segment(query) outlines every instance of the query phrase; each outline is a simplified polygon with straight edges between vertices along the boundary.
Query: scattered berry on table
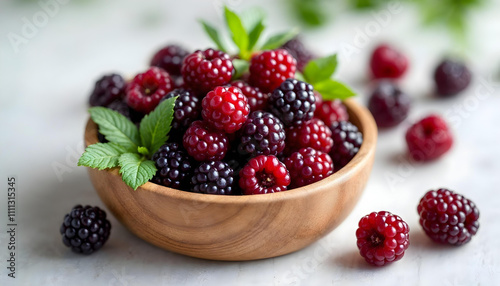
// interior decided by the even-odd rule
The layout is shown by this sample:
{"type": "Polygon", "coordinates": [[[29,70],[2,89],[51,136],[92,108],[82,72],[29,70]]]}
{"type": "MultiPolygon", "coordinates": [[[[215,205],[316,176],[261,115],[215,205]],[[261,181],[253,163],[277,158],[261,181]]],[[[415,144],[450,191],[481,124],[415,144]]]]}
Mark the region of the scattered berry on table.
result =
{"type": "Polygon", "coordinates": [[[173,76],[181,76],[181,69],[184,58],[190,53],[181,46],[173,44],[174,45],[169,45],[159,50],[153,57],[150,63],[151,66],[159,67],[163,69],[173,76]]]}
{"type": "Polygon", "coordinates": [[[315,102],[316,100],[314,94],[312,85],[295,79],[290,78],[285,80],[270,96],[269,101],[272,113],[280,119],[285,126],[298,125],[313,118],[316,107],[315,102]]]}
{"type": "Polygon", "coordinates": [[[368,107],[379,127],[386,128],[396,126],[407,118],[410,108],[411,102],[410,97],[392,82],[383,80],[379,83],[369,99],[368,107]]]}
{"type": "Polygon", "coordinates": [[[191,179],[192,191],[198,193],[210,194],[225,195],[233,195],[234,171],[227,163],[219,161],[202,162],[194,171],[194,175],[191,179]]]}
{"type": "Polygon", "coordinates": [[[406,133],[406,140],[409,151],[409,154],[414,161],[427,161],[437,159],[450,150],[453,144],[453,138],[446,122],[442,118],[437,115],[431,115],[424,118],[410,127],[406,133]]]}
{"type": "Polygon", "coordinates": [[[250,156],[254,157],[258,155],[277,155],[283,151],[285,147],[285,130],[283,125],[279,119],[270,113],[261,111],[253,111],[238,133],[239,140],[238,149],[239,154],[246,156],[250,156]]]}
{"type": "Polygon", "coordinates": [[[111,228],[111,224],[106,217],[106,212],[97,207],[85,206],[77,205],[72,209],[70,213],[65,215],[63,223],[60,228],[63,243],[74,252],[84,254],[90,254],[100,249],[105,244],[109,237],[111,228]]]}
{"type": "Polygon", "coordinates": [[[402,76],[406,71],[408,67],[408,61],[406,57],[398,51],[391,47],[387,45],[379,45],[374,51],[371,57],[370,64],[371,69],[373,77],[377,79],[382,78],[398,78],[402,76]]]}
{"type": "Polygon", "coordinates": [[[220,86],[209,92],[202,100],[202,115],[204,120],[212,127],[218,130],[224,131],[226,133],[233,133],[240,129],[245,122],[250,112],[250,107],[246,98],[239,88],[231,86],[232,87],[224,87],[220,86]]]}
{"type": "Polygon", "coordinates": [[[373,212],[363,217],[359,222],[359,227],[356,232],[357,243],[361,256],[370,264],[377,266],[383,266],[389,263],[400,260],[409,246],[409,225],[398,216],[386,211],[373,212]]]}
{"type": "Polygon", "coordinates": [[[95,84],[94,90],[92,92],[89,99],[89,104],[92,106],[107,106],[113,102],[119,100],[125,96],[126,85],[127,85],[123,77],[117,74],[110,74],[104,76],[98,80],[95,84]]]}
{"type": "Polygon", "coordinates": [[[440,189],[436,191],[432,190],[426,193],[422,198],[417,208],[418,213],[420,217],[420,224],[423,228],[426,234],[433,240],[441,243],[459,246],[469,242],[473,236],[477,233],[479,226],[479,211],[474,203],[461,195],[447,189],[440,189]]]}
{"type": "Polygon", "coordinates": [[[289,127],[286,130],[286,144],[285,153],[290,154],[304,148],[310,147],[316,150],[326,153],[330,152],[334,143],[332,137],[332,133],[328,126],[321,120],[317,118],[314,118],[310,120],[302,123],[302,124],[289,127]]]}
{"type": "Polygon", "coordinates": [[[229,145],[229,141],[227,137],[223,132],[211,130],[207,123],[200,121],[195,121],[186,131],[183,138],[183,147],[187,150],[188,154],[198,161],[221,160],[223,159],[228,150],[229,145]]]}
{"type": "Polygon", "coordinates": [[[457,94],[466,89],[469,85],[472,77],[471,73],[467,67],[463,62],[458,61],[449,59],[444,59],[436,68],[434,74],[434,79],[436,86],[437,94],[443,97],[452,96],[457,94]]]}
{"type": "Polygon", "coordinates": [[[187,128],[191,125],[191,123],[201,118],[201,103],[197,96],[193,91],[186,89],[176,89],[167,94],[161,101],[174,97],[178,97],[175,102],[173,118],[171,125],[172,130],[171,133],[184,133],[187,128]]]}
{"type": "Polygon", "coordinates": [[[295,38],[290,40],[284,44],[281,48],[286,50],[296,59],[297,63],[297,68],[301,73],[303,70],[310,60],[314,59],[315,57],[312,52],[308,50],[299,37],[295,37],[295,38]]]}
{"type": "Polygon", "coordinates": [[[290,175],[284,164],[278,160],[278,158],[274,156],[260,155],[249,160],[248,162],[239,173],[240,178],[239,183],[244,195],[263,194],[285,191],[290,183],[290,175]]]}
{"type": "Polygon", "coordinates": [[[193,53],[186,56],[183,62],[181,71],[184,82],[187,86],[201,92],[207,92],[215,88],[215,87],[224,85],[230,82],[234,71],[234,68],[230,56],[224,52],[212,49],[208,49],[203,51],[198,50],[193,53]]]}
{"type": "Polygon", "coordinates": [[[271,92],[278,87],[288,78],[294,78],[296,70],[296,61],[293,56],[283,49],[279,49],[277,50],[264,51],[261,53],[254,56],[251,60],[250,69],[250,76],[249,78],[250,84],[259,88],[264,92],[271,92]]]}
{"type": "Polygon", "coordinates": [[[332,159],[335,167],[335,171],[339,170],[351,161],[351,160],[358,152],[362,144],[363,140],[362,134],[355,125],[348,121],[342,121],[338,122],[334,122],[330,127],[332,134],[332,138],[334,142],[333,147],[330,153],[332,159]]]}
{"type": "Polygon", "coordinates": [[[346,107],[341,100],[336,99],[331,101],[323,101],[321,104],[317,105],[314,116],[322,120],[326,125],[330,126],[333,122],[338,121],[347,121],[349,118],[346,107]]]}
{"type": "Polygon", "coordinates": [[[163,97],[173,89],[172,79],[168,73],[162,69],[157,67],[151,67],[146,72],[138,74],[134,78],[129,84],[127,88],[127,95],[126,100],[128,105],[139,112],[148,113],[155,109],[163,97]]]}
{"type": "Polygon", "coordinates": [[[239,80],[231,83],[232,86],[239,88],[246,97],[250,106],[250,111],[266,110],[268,106],[268,101],[269,93],[263,93],[259,88],[251,86],[247,83],[243,81],[239,80]]]}
{"type": "Polygon", "coordinates": [[[151,181],[157,184],[176,189],[182,189],[187,186],[191,176],[192,167],[189,158],[187,154],[178,143],[166,143],[153,155],[152,160],[154,161],[157,168],[157,172],[151,181]]]}
{"type": "Polygon", "coordinates": [[[327,177],[333,173],[333,165],[331,157],[327,154],[309,147],[310,148],[304,148],[294,153],[285,159],[284,162],[290,174],[292,181],[289,189],[296,188],[311,184],[327,177]]]}

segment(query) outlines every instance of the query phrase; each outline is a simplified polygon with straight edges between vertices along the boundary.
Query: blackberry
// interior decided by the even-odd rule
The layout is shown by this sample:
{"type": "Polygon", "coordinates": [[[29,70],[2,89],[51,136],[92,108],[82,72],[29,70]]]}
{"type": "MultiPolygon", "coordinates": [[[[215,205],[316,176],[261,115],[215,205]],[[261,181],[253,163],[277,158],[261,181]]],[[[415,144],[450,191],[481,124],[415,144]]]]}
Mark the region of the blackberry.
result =
{"type": "Polygon", "coordinates": [[[181,76],[181,71],[182,63],[184,59],[189,53],[189,52],[181,46],[173,44],[175,45],[169,45],[163,48],[156,53],[151,60],[150,65],[153,66],[159,67],[163,69],[173,76],[181,76]]]}
{"type": "Polygon", "coordinates": [[[234,171],[227,163],[220,161],[211,161],[202,163],[194,170],[194,174],[191,180],[192,192],[208,194],[227,195],[233,195],[234,171]]]}
{"type": "Polygon", "coordinates": [[[285,132],[284,127],[280,120],[270,113],[259,111],[253,111],[250,115],[239,132],[239,136],[240,142],[238,146],[238,151],[241,155],[254,157],[258,155],[277,155],[282,152],[285,147],[285,132]]]}
{"type": "Polygon", "coordinates": [[[308,50],[299,37],[295,37],[284,44],[281,48],[285,49],[296,59],[297,63],[297,70],[301,71],[302,73],[304,69],[310,60],[314,59],[315,57],[312,52],[308,50]]]}
{"type": "Polygon", "coordinates": [[[316,107],[315,103],[316,101],[312,85],[291,78],[284,81],[270,96],[269,101],[272,113],[280,119],[285,126],[298,125],[313,118],[316,107]]]}
{"type": "Polygon", "coordinates": [[[261,53],[254,56],[251,61],[249,69],[250,73],[249,80],[250,84],[259,88],[264,92],[271,92],[282,84],[286,79],[295,77],[296,67],[296,60],[285,49],[277,49],[279,50],[264,51],[261,53]]]}
{"type": "Polygon", "coordinates": [[[334,142],[333,147],[330,153],[332,159],[335,167],[335,171],[337,171],[346,165],[358,152],[363,140],[362,134],[355,125],[348,121],[343,121],[339,122],[334,122],[330,127],[332,134],[332,138],[334,142]]]}
{"type": "Polygon", "coordinates": [[[249,161],[239,173],[239,185],[245,195],[262,194],[272,193],[286,191],[288,186],[291,182],[289,173],[284,164],[278,160],[279,159],[274,156],[261,155],[249,160],[249,161]]]}
{"type": "Polygon", "coordinates": [[[126,83],[122,76],[117,74],[110,74],[104,76],[98,80],[95,84],[94,90],[92,92],[89,99],[89,104],[92,106],[107,106],[116,100],[122,99],[125,95],[126,83]]]}
{"type": "Polygon", "coordinates": [[[111,228],[111,224],[106,217],[106,212],[97,207],[85,206],[77,205],[72,209],[70,213],[65,215],[63,223],[60,228],[63,243],[74,252],[84,254],[90,254],[100,249],[105,244],[109,237],[111,228]]]}
{"type": "Polygon", "coordinates": [[[453,137],[446,122],[439,115],[431,115],[424,118],[410,127],[406,133],[406,140],[410,157],[416,161],[427,161],[436,159],[440,157],[450,150],[453,144],[453,137]]]}
{"type": "Polygon", "coordinates": [[[465,64],[462,62],[450,59],[445,59],[437,66],[434,75],[434,79],[436,86],[438,96],[446,97],[455,95],[467,88],[471,81],[471,73],[465,64]]]}
{"type": "Polygon", "coordinates": [[[205,121],[195,121],[186,131],[183,138],[183,147],[187,150],[188,154],[198,161],[222,160],[225,156],[229,147],[229,141],[227,137],[223,132],[211,130],[205,121]]]}
{"type": "Polygon", "coordinates": [[[168,187],[181,190],[185,187],[189,181],[192,168],[189,158],[186,152],[182,149],[180,145],[176,143],[166,143],[153,155],[152,159],[155,163],[157,170],[156,175],[151,179],[154,183],[168,187]]]}
{"type": "Polygon", "coordinates": [[[383,80],[379,83],[369,99],[368,107],[379,127],[386,128],[396,126],[407,118],[410,108],[411,101],[409,96],[405,93],[401,91],[401,89],[391,82],[383,80]]]}
{"type": "Polygon", "coordinates": [[[250,110],[253,111],[262,110],[266,110],[268,106],[268,101],[269,93],[263,93],[259,88],[251,86],[243,81],[235,81],[231,83],[231,85],[240,89],[247,99],[250,106],[250,110]]]}
{"type": "Polygon", "coordinates": [[[321,180],[327,177],[333,173],[333,165],[331,157],[327,154],[309,147],[308,148],[304,148],[294,153],[285,159],[284,162],[289,172],[292,179],[290,186],[290,189],[305,186],[321,180]]]}
{"type": "Polygon", "coordinates": [[[191,123],[201,118],[201,103],[197,96],[193,91],[187,89],[179,88],[181,89],[176,89],[167,94],[161,101],[174,97],[178,97],[175,102],[173,118],[171,125],[171,136],[174,134],[183,134],[187,128],[191,125],[191,123]]]}
{"type": "Polygon", "coordinates": [[[328,126],[325,125],[324,122],[317,118],[314,118],[299,125],[289,127],[286,131],[286,143],[285,154],[290,154],[303,148],[311,147],[316,150],[328,153],[331,149],[334,143],[331,137],[332,133],[328,126]]]}

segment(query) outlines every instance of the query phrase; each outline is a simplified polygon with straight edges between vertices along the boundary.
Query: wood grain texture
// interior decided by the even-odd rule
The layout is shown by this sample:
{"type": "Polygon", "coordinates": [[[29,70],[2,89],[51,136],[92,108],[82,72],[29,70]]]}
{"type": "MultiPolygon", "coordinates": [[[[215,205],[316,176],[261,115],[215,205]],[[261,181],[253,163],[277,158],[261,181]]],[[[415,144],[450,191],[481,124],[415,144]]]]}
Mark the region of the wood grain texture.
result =
{"type": "MultiPolygon", "coordinates": [[[[377,134],[377,129],[370,112],[351,99],[345,102],[350,115],[350,120],[363,132],[364,140],[359,152],[348,165],[326,179],[304,187],[280,193],[246,196],[223,196],[199,194],[176,190],[154,184],[149,182],[134,191],[122,181],[117,169],[105,170],[88,169],[91,180],[101,199],[119,221],[140,238],[159,247],[181,254],[206,259],[236,261],[261,259],[279,256],[302,249],[332,231],[344,220],[354,207],[362,193],[372,168],[374,158],[377,134]]],[[[85,132],[85,142],[87,146],[98,142],[96,124],[89,119],[85,132]]]]}

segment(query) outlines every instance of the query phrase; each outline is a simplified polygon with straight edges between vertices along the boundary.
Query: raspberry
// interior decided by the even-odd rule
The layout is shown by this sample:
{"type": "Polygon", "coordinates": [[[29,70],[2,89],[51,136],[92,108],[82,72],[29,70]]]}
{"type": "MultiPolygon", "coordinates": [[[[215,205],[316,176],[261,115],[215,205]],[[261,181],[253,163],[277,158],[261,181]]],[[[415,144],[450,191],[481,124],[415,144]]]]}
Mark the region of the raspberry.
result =
{"type": "Polygon", "coordinates": [[[357,245],[360,251],[361,256],[370,264],[377,266],[383,266],[389,263],[400,260],[409,246],[409,225],[398,216],[386,211],[379,212],[373,212],[363,217],[359,222],[359,227],[356,231],[357,245]]]}
{"type": "Polygon", "coordinates": [[[342,121],[338,122],[334,122],[330,127],[332,134],[332,138],[334,142],[333,147],[330,153],[332,159],[335,167],[335,171],[339,170],[347,164],[358,152],[361,145],[363,141],[363,137],[361,132],[359,132],[357,127],[351,123],[347,121],[342,121]]]}
{"type": "Polygon", "coordinates": [[[328,126],[325,125],[324,122],[316,118],[310,120],[299,125],[289,127],[286,131],[286,154],[290,154],[303,148],[311,147],[316,150],[326,153],[329,153],[334,143],[331,137],[332,133],[328,126]]]}
{"type": "Polygon", "coordinates": [[[175,102],[173,118],[171,126],[172,130],[171,135],[175,133],[178,134],[184,133],[187,128],[191,125],[191,123],[201,118],[201,102],[192,90],[182,89],[176,89],[166,95],[161,101],[174,97],[178,97],[175,102]]]}
{"type": "Polygon", "coordinates": [[[217,87],[208,93],[202,100],[202,115],[204,120],[212,127],[218,130],[224,131],[226,133],[233,133],[240,129],[243,124],[246,120],[250,111],[250,107],[246,98],[242,93],[240,89],[236,87],[217,87]]]}
{"type": "Polygon", "coordinates": [[[186,131],[183,138],[183,147],[187,150],[188,154],[198,161],[221,160],[223,159],[228,149],[229,142],[227,136],[223,133],[219,131],[212,131],[205,122],[199,121],[195,121],[186,131]]]}
{"type": "Polygon", "coordinates": [[[238,146],[238,153],[244,156],[249,155],[253,157],[260,155],[277,155],[283,151],[285,147],[285,130],[283,125],[280,120],[268,112],[256,111],[252,112],[238,134],[240,139],[240,142],[238,146]]]}
{"type": "Polygon", "coordinates": [[[278,160],[275,156],[260,155],[250,160],[240,172],[239,184],[245,195],[262,194],[272,193],[286,191],[287,187],[290,183],[290,175],[284,164],[278,160]]]}
{"type": "Polygon", "coordinates": [[[396,126],[407,118],[409,112],[411,100],[407,94],[403,92],[394,84],[388,81],[381,81],[373,92],[369,100],[368,107],[374,118],[378,126],[384,128],[396,126]]]}
{"type": "Polygon", "coordinates": [[[123,98],[125,94],[126,84],[125,80],[120,75],[116,74],[110,74],[104,76],[98,80],[95,84],[94,90],[92,92],[89,99],[89,104],[92,106],[107,106],[116,100],[123,98]]]}
{"type": "Polygon", "coordinates": [[[288,78],[294,78],[296,69],[296,60],[285,50],[279,49],[275,50],[266,51],[254,56],[251,60],[250,69],[250,76],[249,78],[250,84],[259,88],[264,92],[271,92],[278,87],[288,78]]]}
{"type": "Polygon", "coordinates": [[[382,78],[399,78],[404,74],[408,67],[408,61],[406,57],[398,51],[387,45],[379,45],[374,51],[371,58],[370,65],[373,77],[377,79],[382,78]]]}
{"type": "Polygon", "coordinates": [[[207,92],[218,86],[221,86],[230,82],[234,71],[233,65],[229,55],[221,51],[212,49],[208,49],[204,51],[198,50],[186,57],[183,62],[181,71],[185,84],[189,87],[201,92],[207,92]]]}
{"type": "Polygon", "coordinates": [[[150,63],[151,66],[159,67],[163,69],[173,76],[181,76],[181,69],[184,58],[190,53],[182,47],[178,45],[168,45],[157,52],[153,57],[150,63]]]}
{"type": "Polygon", "coordinates": [[[297,63],[297,69],[301,72],[303,72],[303,70],[309,61],[315,58],[315,57],[305,46],[299,37],[295,37],[295,38],[290,40],[284,44],[281,48],[285,49],[296,59],[297,63]]]}
{"type": "Polygon", "coordinates": [[[445,121],[440,117],[436,115],[432,115],[424,118],[410,127],[406,133],[406,140],[411,158],[416,161],[425,161],[437,159],[449,150],[453,144],[453,137],[445,121]]]}
{"type": "Polygon", "coordinates": [[[70,213],[65,215],[63,223],[60,228],[63,243],[74,252],[84,254],[90,254],[100,249],[106,242],[110,235],[111,225],[106,216],[106,212],[97,207],[85,206],[77,205],[72,209],[70,213]]]}
{"type": "Polygon", "coordinates": [[[155,109],[155,108],[163,97],[173,89],[172,79],[168,73],[162,69],[157,67],[151,67],[146,72],[136,75],[132,81],[129,84],[127,88],[127,95],[126,100],[128,105],[139,112],[148,113],[155,109]]]}
{"type": "Polygon", "coordinates": [[[445,59],[438,65],[434,73],[434,79],[436,86],[437,94],[443,97],[452,96],[457,94],[467,88],[470,83],[472,77],[470,72],[466,65],[462,62],[449,59],[445,59]]]}
{"type": "Polygon", "coordinates": [[[246,97],[250,106],[250,110],[253,111],[262,110],[266,110],[268,106],[268,100],[269,94],[261,92],[259,88],[251,86],[243,81],[235,81],[230,84],[233,86],[239,88],[246,97]]]}
{"type": "Polygon", "coordinates": [[[233,169],[229,167],[227,163],[219,161],[203,162],[194,170],[194,174],[191,180],[192,188],[192,192],[199,193],[210,194],[225,195],[229,195],[233,194],[234,173],[233,169]]]}
{"type": "Polygon", "coordinates": [[[322,102],[319,106],[317,103],[317,107],[314,116],[322,120],[326,125],[330,126],[333,122],[338,121],[347,121],[349,118],[346,107],[341,100],[336,99],[336,100],[322,102]]]}
{"type": "Polygon", "coordinates": [[[447,189],[440,189],[436,191],[432,190],[426,193],[422,198],[417,208],[420,217],[419,221],[425,232],[431,239],[437,242],[447,244],[458,246],[469,242],[473,236],[477,233],[479,226],[479,211],[474,203],[461,195],[447,189]]]}
{"type": "Polygon", "coordinates": [[[313,91],[312,85],[295,79],[286,79],[270,96],[269,101],[272,113],[278,117],[283,122],[285,126],[298,125],[313,118],[316,107],[315,102],[316,100],[313,91]]]}
{"type": "Polygon", "coordinates": [[[313,91],[315,96],[315,102],[316,108],[316,112],[318,112],[321,107],[322,103],[323,105],[323,100],[322,96],[319,92],[315,91],[313,91]]]}
{"type": "Polygon", "coordinates": [[[309,147],[310,148],[304,148],[294,153],[283,161],[290,173],[292,180],[290,188],[296,188],[311,184],[325,178],[333,173],[333,165],[331,157],[327,154],[309,147]]]}
{"type": "Polygon", "coordinates": [[[188,156],[178,143],[166,143],[153,155],[152,159],[155,163],[157,170],[156,175],[152,178],[152,182],[161,185],[172,188],[181,190],[189,181],[192,168],[188,156]]]}

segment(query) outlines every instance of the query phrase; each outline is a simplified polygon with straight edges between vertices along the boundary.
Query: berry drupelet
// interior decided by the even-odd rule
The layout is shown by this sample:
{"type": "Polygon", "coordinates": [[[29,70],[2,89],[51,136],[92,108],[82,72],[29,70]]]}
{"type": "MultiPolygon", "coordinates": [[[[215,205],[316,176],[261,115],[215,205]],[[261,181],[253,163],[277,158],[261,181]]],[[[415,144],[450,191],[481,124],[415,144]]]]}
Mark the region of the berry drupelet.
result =
{"type": "Polygon", "coordinates": [[[333,165],[332,160],[328,154],[321,152],[309,147],[310,148],[304,148],[294,153],[285,159],[284,162],[290,174],[292,180],[290,188],[296,188],[311,184],[327,177],[333,173],[333,165]]]}
{"type": "Polygon", "coordinates": [[[152,160],[154,161],[157,168],[157,172],[151,181],[157,184],[176,189],[181,189],[187,185],[191,177],[192,168],[191,163],[187,154],[178,143],[166,143],[153,155],[152,160]]]}
{"type": "Polygon", "coordinates": [[[427,161],[437,159],[450,150],[453,144],[453,137],[445,121],[437,115],[432,115],[424,118],[410,127],[406,133],[406,140],[410,157],[416,161],[427,161]]]}
{"type": "Polygon", "coordinates": [[[467,88],[471,81],[472,74],[467,67],[463,62],[458,61],[449,59],[444,59],[436,68],[434,74],[434,79],[436,86],[437,93],[439,96],[446,97],[455,95],[467,88]]]}
{"type": "Polygon", "coordinates": [[[371,57],[370,64],[372,74],[375,79],[386,78],[400,78],[406,71],[408,67],[408,61],[406,57],[398,51],[391,47],[387,45],[379,45],[374,51],[371,57]]]}
{"type": "Polygon", "coordinates": [[[243,81],[239,80],[231,83],[231,85],[240,89],[247,99],[250,106],[250,111],[266,110],[268,106],[268,101],[269,93],[263,93],[258,87],[254,87],[243,81]]]}
{"type": "Polygon", "coordinates": [[[285,154],[290,154],[304,148],[311,147],[316,150],[326,153],[330,152],[334,143],[332,138],[332,133],[328,126],[325,125],[324,122],[317,118],[314,118],[299,125],[292,126],[286,129],[286,147],[285,154]]]}
{"type": "Polygon", "coordinates": [[[274,91],[270,96],[269,101],[272,113],[280,119],[286,127],[287,126],[298,125],[313,118],[316,107],[315,102],[316,101],[312,85],[291,78],[286,80],[277,88],[274,91]]]}
{"type": "Polygon", "coordinates": [[[396,126],[407,118],[410,108],[411,101],[408,95],[400,90],[401,89],[389,81],[381,81],[373,92],[369,100],[368,107],[376,122],[378,127],[386,128],[396,126]]]}
{"type": "Polygon", "coordinates": [[[346,165],[358,152],[363,140],[362,134],[355,125],[348,121],[342,121],[338,122],[334,122],[330,127],[332,134],[332,138],[334,142],[333,147],[330,153],[332,159],[335,167],[335,171],[337,171],[346,165]]]}
{"type": "Polygon", "coordinates": [[[106,216],[106,212],[97,207],[85,206],[77,205],[72,209],[70,213],[65,215],[64,221],[60,228],[63,243],[74,252],[84,254],[90,254],[100,249],[106,242],[110,235],[111,225],[106,216]]]}
{"type": "Polygon", "coordinates": [[[280,120],[270,113],[260,111],[256,111],[251,113],[247,120],[238,133],[239,140],[238,151],[240,155],[254,157],[260,155],[277,155],[283,151],[285,147],[285,130],[283,125],[280,120]]]}
{"type": "Polygon", "coordinates": [[[195,121],[186,131],[183,138],[183,145],[189,155],[198,161],[222,160],[227,152],[229,147],[229,141],[226,135],[222,132],[212,130],[204,121],[195,121]]]}
{"type": "Polygon", "coordinates": [[[163,69],[173,76],[181,76],[181,69],[184,58],[190,53],[186,49],[178,45],[172,44],[174,45],[168,45],[161,49],[155,54],[151,60],[150,65],[158,67],[163,69]]]}
{"type": "Polygon", "coordinates": [[[163,97],[168,93],[173,90],[173,84],[170,75],[162,69],[157,67],[151,67],[146,72],[136,75],[132,81],[129,84],[127,88],[127,96],[126,98],[127,104],[135,110],[144,113],[148,113],[155,109],[163,97]]]}
{"type": "Polygon", "coordinates": [[[98,80],[95,84],[94,90],[92,92],[89,99],[89,104],[92,106],[104,106],[106,107],[113,102],[117,100],[121,100],[125,95],[126,83],[122,76],[117,74],[110,74],[104,76],[98,80]]]}
{"type": "Polygon", "coordinates": [[[233,195],[234,173],[233,169],[226,163],[219,161],[202,162],[197,168],[195,168],[193,177],[191,178],[192,192],[198,193],[222,195],[233,195]]]}
{"type": "Polygon", "coordinates": [[[273,156],[260,155],[249,160],[249,161],[239,173],[240,178],[239,183],[244,195],[263,194],[286,191],[291,181],[289,173],[284,164],[279,161],[277,157],[273,156]]]}
{"type": "Polygon", "coordinates": [[[264,51],[251,59],[249,83],[259,88],[264,92],[271,92],[278,87],[288,78],[294,78],[296,70],[296,60],[285,49],[280,49],[276,50],[264,51]]]}

